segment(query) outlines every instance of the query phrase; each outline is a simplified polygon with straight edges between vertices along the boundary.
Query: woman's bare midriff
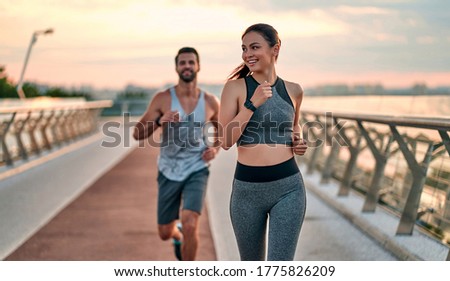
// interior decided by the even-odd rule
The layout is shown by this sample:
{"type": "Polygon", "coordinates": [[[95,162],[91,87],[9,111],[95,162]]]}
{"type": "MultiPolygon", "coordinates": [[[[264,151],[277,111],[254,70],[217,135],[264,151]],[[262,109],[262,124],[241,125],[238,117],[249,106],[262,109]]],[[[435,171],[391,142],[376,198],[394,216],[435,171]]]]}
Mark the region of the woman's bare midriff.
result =
{"type": "Polygon", "coordinates": [[[245,165],[252,166],[266,166],[275,165],[283,162],[288,160],[293,157],[292,147],[280,144],[256,144],[252,145],[238,146],[238,162],[245,165]]]}

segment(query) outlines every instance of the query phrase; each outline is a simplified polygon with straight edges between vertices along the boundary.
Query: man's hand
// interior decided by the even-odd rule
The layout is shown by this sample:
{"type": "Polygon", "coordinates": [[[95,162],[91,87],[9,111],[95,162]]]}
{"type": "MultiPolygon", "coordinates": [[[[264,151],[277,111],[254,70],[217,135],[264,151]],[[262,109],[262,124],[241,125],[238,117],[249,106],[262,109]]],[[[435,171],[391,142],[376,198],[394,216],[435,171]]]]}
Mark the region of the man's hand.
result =
{"type": "Polygon", "coordinates": [[[208,162],[214,159],[218,152],[219,148],[209,147],[208,147],[203,151],[202,155],[202,159],[206,162],[208,162]]]}
{"type": "Polygon", "coordinates": [[[299,155],[301,156],[305,154],[308,147],[307,145],[307,141],[303,139],[302,140],[298,134],[294,134],[293,145],[293,150],[294,154],[299,155]]]}
{"type": "Polygon", "coordinates": [[[177,111],[166,111],[161,117],[159,121],[160,124],[163,125],[166,123],[171,122],[179,122],[180,120],[180,113],[177,111]]]}

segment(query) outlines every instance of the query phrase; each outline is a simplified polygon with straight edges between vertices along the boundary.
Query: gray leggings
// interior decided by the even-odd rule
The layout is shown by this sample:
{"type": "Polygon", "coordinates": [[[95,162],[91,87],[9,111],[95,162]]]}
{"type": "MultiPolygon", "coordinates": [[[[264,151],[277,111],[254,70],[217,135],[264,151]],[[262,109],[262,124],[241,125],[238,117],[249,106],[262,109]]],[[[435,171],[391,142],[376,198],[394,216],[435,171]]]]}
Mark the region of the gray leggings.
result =
{"type": "Polygon", "coordinates": [[[231,219],[239,250],[241,260],[246,261],[261,261],[265,259],[266,231],[267,221],[269,221],[267,261],[280,261],[293,260],[302,224],[304,219],[306,207],[306,197],[304,185],[300,172],[293,175],[273,181],[267,182],[248,182],[234,179],[230,205],[230,209],[231,219]]]}

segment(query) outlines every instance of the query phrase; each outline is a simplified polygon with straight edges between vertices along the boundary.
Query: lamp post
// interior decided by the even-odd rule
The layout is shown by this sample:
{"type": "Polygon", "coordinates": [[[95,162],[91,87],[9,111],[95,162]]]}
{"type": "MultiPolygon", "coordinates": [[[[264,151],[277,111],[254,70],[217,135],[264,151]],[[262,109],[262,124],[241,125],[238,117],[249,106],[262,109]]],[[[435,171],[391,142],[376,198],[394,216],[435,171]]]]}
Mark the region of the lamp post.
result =
{"type": "Polygon", "coordinates": [[[20,78],[17,86],[17,90],[18,94],[21,99],[25,99],[26,98],[25,93],[24,93],[22,88],[24,75],[28,62],[32,47],[37,40],[38,35],[45,34],[43,35],[50,34],[51,34],[55,31],[51,28],[45,30],[41,30],[33,32],[32,36],[26,55],[20,78]]]}

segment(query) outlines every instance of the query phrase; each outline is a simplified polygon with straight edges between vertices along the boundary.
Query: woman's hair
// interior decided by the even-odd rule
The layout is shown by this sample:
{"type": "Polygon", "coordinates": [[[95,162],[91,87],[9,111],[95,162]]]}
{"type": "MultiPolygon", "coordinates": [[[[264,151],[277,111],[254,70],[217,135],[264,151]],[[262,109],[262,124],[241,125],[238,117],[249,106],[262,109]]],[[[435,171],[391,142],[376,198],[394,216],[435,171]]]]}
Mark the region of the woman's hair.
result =
{"type": "MultiPolygon", "coordinates": [[[[281,44],[281,41],[276,30],[270,25],[262,23],[258,23],[251,26],[246,29],[241,38],[241,39],[247,34],[251,32],[257,32],[266,40],[270,47],[274,47],[277,44],[281,44]]],[[[228,77],[228,80],[238,79],[247,76],[250,72],[249,68],[244,64],[246,63],[242,63],[234,69],[228,77]]]]}

